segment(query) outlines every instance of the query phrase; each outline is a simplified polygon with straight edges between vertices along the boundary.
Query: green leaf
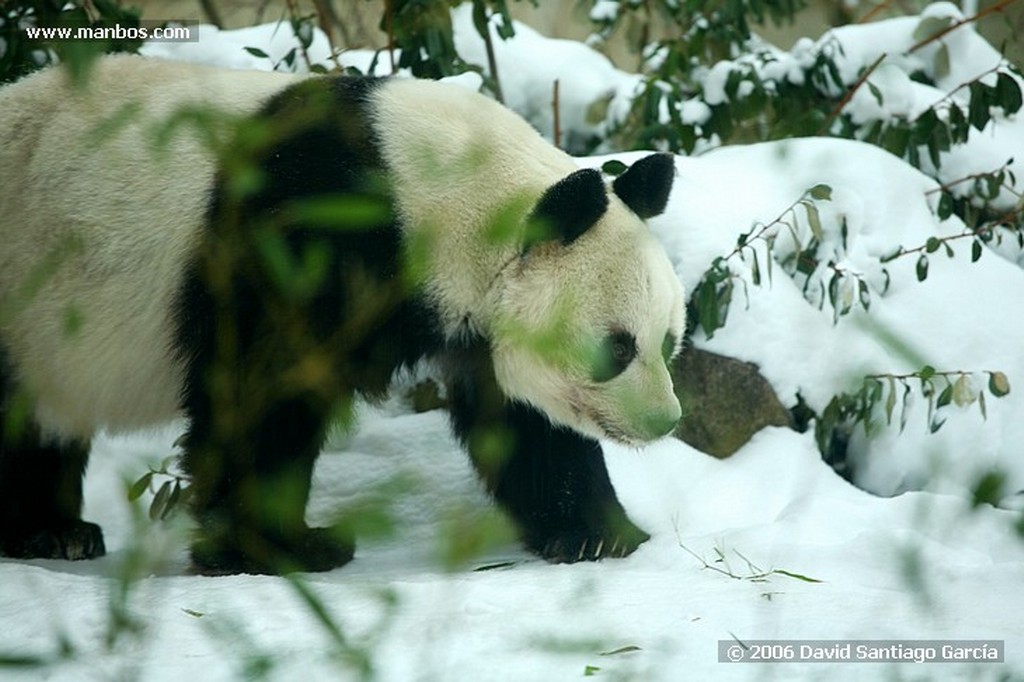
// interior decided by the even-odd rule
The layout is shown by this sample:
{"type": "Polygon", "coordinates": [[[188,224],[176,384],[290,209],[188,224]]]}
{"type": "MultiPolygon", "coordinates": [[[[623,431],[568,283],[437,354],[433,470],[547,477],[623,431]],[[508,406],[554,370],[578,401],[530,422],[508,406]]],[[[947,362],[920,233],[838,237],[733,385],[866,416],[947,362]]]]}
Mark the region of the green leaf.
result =
{"type": "Polygon", "coordinates": [[[134,483],[129,489],[128,498],[129,501],[135,501],[147,490],[152,480],[153,472],[148,472],[134,483]]]}
{"type": "Polygon", "coordinates": [[[916,274],[918,281],[923,281],[927,278],[928,272],[928,260],[926,255],[922,254],[919,258],[916,265],[916,274]]]}
{"type": "Polygon", "coordinates": [[[1022,105],[1022,96],[1021,89],[1016,80],[1009,74],[1005,72],[1000,72],[997,77],[996,92],[996,97],[999,104],[1003,109],[1006,114],[1012,114],[1018,111],[1022,105]]]}
{"type": "Polygon", "coordinates": [[[990,393],[996,397],[1002,397],[1006,395],[1010,392],[1010,385],[1006,376],[1002,371],[990,372],[989,385],[988,385],[990,393]]]}
{"type": "Polygon", "coordinates": [[[926,240],[925,249],[926,253],[933,253],[939,249],[941,245],[941,241],[935,237],[931,237],[926,240]]]}
{"type": "Polygon", "coordinates": [[[160,516],[161,520],[165,519],[175,512],[181,497],[182,490],[180,480],[175,480],[173,487],[162,512],[160,516]]]}
{"type": "Polygon", "coordinates": [[[803,202],[806,210],[809,226],[813,236],[820,242],[824,241],[824,237],[819,213],[817,208],[813,202],[803,202]]]}
{"type": "Polygon", "coordinates": [[[150,506],[149,513],[150,519],[154,521],[163,517],[167,503],[171,493],[172,487],[171,481],[166,481],[158,490],[150,506]]]}
{"type": "Polygon", "coordinates": [[[883,106],[884,102],[884,99],[882,94],[878,87],[869,81],[867,81],[866,85],[879,106],[883,106]]]}
{"type": "Polygon", "coordinates": [[[937,208],[937,215],[939,219],[943,221],[949,218],[953,214],[954,208],[954,200],[952,194],[944,189],[940,194],[940,196],[937,208]]]}
{"type": "Polygon", "coordinates": [[[599,656],[612,656],[640,651],[642,650],[641,647],[634,645],[628,645],[612,650],[598,653],[599,656]]]}
{"type": "Polygon", "coordinates": [[[368,230],[390,220],[391,210],[386,201],[379,198],[350,194],[341,196],[330,196],[300,200],[289,206],[289,219],[312,226],[346,230],[368,230]]]}
{"type": "Polygon", "coordinates": [[[244,50],[251,55],[259,58],[270,59],[269,55],[261,49],[253,47],[243,47],[244,50]]]}
{"type": "Polygon", "coordinates": [[[720,327],[719,312],[719,307],[717,298],[715,285],[706,279],[698,286],[698,310],[700,323],[709,339],[713,337],[714,331],[720,327]]]}
{"type": "Polygon", "coordinates": [[[601,169],[604,174],[611,176],[618,176],[625,172],[629,167],[621,161],[613,159],[602,164],[601,169]]]}
{"type": "Polygon", "coordinates": [[[911,389],[909,384],[904,384],[904,389],[901,401],[901,409],[900,432],[901,434],[905,429],[908,418],[908,409],[911,393],[911,389]]]}
{"type": "Polygon", "coordinates": [[[889,375],[888,380],[889,385],[885,408],[887,420],[887,424],[891,424],[896,402],[896,392],[895,381],[893,377],[889,375]]]}
{"type": "Polygon", "coordinates": [[[832,187],[826,184],[818,184],[808,190],[811,198],[821,201],[827,201],[831,200],[832,191],[832,187]]]}
{"type": "Polygon", "coordinates": [[[936,52],[933,68],[933,75],[936,80],[941,80],[948,76],[950,72],[950,56],[948,46],[943,43],[936,52]]]}
{"type": "Polygon", "coordinates": [[[774,569],[772,573],[790,577],[802,581],[810,583],[823,583],[824,581],[810,577],[805,575],[782,569],[774,569]]]}
{"type": "MultiPolygon", "coordinates": [[[[969,131],[969,124],[960,106],[954,103],[950,106],[948,111],[949,123],[951,137],[953,142],[962,143],[966,141],[969,131]]],[[[948,151],[949,147],[947,146],[942,151],[948,151]]]]}
{"type": "Polygon", "coordinates": [[[928,381],[937,373],[934,367],[930,365],[926,365],[918,372],[919,378],[923,381],[928,381]]]}
{"type": "Polygon", "coordinates": [[[971,388],[967,375],[961,375],[953,385],[953,403],[959,407],[963,407],[972,404],[976,398],[971,388]]]}
{"type": "Polygon", "coordinates": [[[975,262],[979,260],[982,255],[983,251],[983,246],[980,240],[975,239],[972,244],[971,258],[971,262],[975,262]]]}
{"type": "Polygon", "coordinates": [[[942,391],[939,395],[936,404],[936,409],[941,408],[947,405],[952,401],[953,393],[953,384],[947,383],[946,387],[942,391]]]}
{"type": "Polygon", "coordinates": [[[979,131],[983,130],[988,123],[991,117],[989,100],[987,90],[984,85],[976,81],[969,86],[970,98],[968,116],[971,125],[979,131]]]}
{"type": "Polygon", "coordinates": [[[947,28],[951,25],[953,18],[948,16],[944,17],[936,16],[927,16],[922,18],[914,30],[913,35],[913,39],[917,42],[921,42],[931,38],[947,28]]]}
{"type": "Polygon", "coordinates": [[[993,470],[983,475],[976,483],[972,492],[972,507],[977,507],[983,504],[997,505],[1006,495],[1006,476],[1000,471],[993,470]]]}

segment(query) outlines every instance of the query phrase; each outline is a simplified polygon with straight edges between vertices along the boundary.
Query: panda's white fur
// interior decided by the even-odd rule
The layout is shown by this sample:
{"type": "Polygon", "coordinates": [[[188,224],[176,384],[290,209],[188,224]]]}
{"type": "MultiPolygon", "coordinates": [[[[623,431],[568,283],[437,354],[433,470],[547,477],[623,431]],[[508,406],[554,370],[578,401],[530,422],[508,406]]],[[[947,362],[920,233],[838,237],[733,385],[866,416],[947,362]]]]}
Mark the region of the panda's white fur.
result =
{"type": "Polygon", "coordinates": [[[645,410],[661,410],[667,422],[677,420],[681,413],[660,348],[666,331],[680,341],[684,328],[683,291],[666,255],[639,219],[611,192],[609,208],[596,227],[581,237],[586,243],[550,258],[518,260],[516,243],[497,244],[486,236],[488,223],[504,208],[522,197],[534,198],[577,168],[571,157],[548,144],[526,122],[499,105],[465,89],[418,81],[396,81],[377,95],[377,121],[390,134],[382,140],[386,158],[404,190],[397,200],[413,229],[428,230],[435,257],[427,279],[441,305],[446,332],[453,336],[466,319],[497,342],[494,351],[497,377],[506,394],[535,405],[555,420],[594,437],[637,443],[659,434],[637,432],[636,415],[623,414],[623,406],[643,404],[645,410]],[[567,345],[585,343],[585,333],[598,334],[603,326],[620,325],[637,333],[640,361],[610,385],[596,386],[586,380],[586,367],[557,367],[540,360],[518,338],[524,330],[540,334],[560,320],[574,337],[563,339],[567,345]],[[512,330],[506,337],[494,332],[504,326],[512,330]]]}
{"type": "MultiPolygon", "coordinates": [[[[182,341],[182,326],[196,323],[184,305],[211,305],[190,289],[217,214],[210,209],[224,190],[215,155],[195,120],[210,121],[210,109],[234,117],[269,116],[268,102],[303,89],[304,76],[235,71],[124,56],[98,60],[85,89],[75,89],[57,68],[0,89],[0,417],[13,386],[30,399],[38,433],[0,444],[0,554],[81,558],[103,553],[100,529],[79,519],[80,485],[67,504],[45,507],[39,524],[19,510],[46,488],[23,462],[27,452],[50,458],[68,450],[76,463],[58,475],[80,479],[90,437],[100,428],[123,432],[169,420],[185,408],[192,423],[183,458],[195,478],[195,512],[204,532],[192,552],[200,571],[278,571],[284,566],[323,570],[350,560],[353,546],[303,525],[304,492],[287,510],[252,511],[282,483],[267,471],[285,471],[289,434],[300,433],[293,479],[301,491],[308,482],[325,408],[292,396],[266,411],[270,431],[251,424],[234,445],[210,429],[216,416],[198,359],[213,342],[205,325],[201,341],[182,341]]],[[[666,256],[636,215],[663,211],[674,170],[668,157],[604,186],[501,105],[457,86],[409,80],[362,81],[352,86],[337,80],[322,86],[357,108],[388,177],[399,245],[423,271],[422,290],[401,318],[383,320],[382,342],[404,348],[387,361],[398,365],[431,354],[454,369],[447,374],[453,425],[495,497],[516,519],[527,547],[554,562],[628,555],[648,536],[629,522],[614,495],[596,438],[637,444],[666,434],[680,415],[665,357],[678,351],[684,327],[683,291],[666,256]],[[591,218],[557,237],[530,241],[526,236],[536,211],[566,203],[558,187],[591,218]],[[627,336],[624,365],[609,378],[596,379],[594,353],[613,333],[627,336]],[[511,430],[508,458],[496,463],[477,437],[481,429],[511,430]],[[438,330],[406,340],[403,324],[424,319],[438,330]],[[350,87],[362,95],[337,94],[350,87]]]]}
{"type": "Polygon", "coordinates": [[[169,342],[171,305],[187,260],[195,249],[215,171],[213,154],[192,129],[185,125],[161,156],[153,153],[156,131],[184,106],[211,102],[228,114],[242,115],[254,112],[268,96],[295,81],[295,76],[272,73],[207,69],[185,64],[119,56],[100,61],[86,90],[71,88],[64,70],[52,69],[0,90],[0,216],[0,300],[15,313],[0,316],[0,341],[6,347],[19,381],[34,397],[38,422],[51,436],[89,438],[100,426],[116,431],[150,426],[178,414],[182,376],[169,342]],[[139,112],[104,143],[95,143],[105,123],[132,107],[139,112]],[[42,278],[41,290],[32,292],[30,283],[42,278]],[[75,329],[68,326],[75,318],[82,322],[75,329]]]}
{"type": "MultiPolygon", "coordinates": [[[[33,394],[40,423],[54,436],[88,437],[99,427],[124,431],[172,418],[178,411],[182,372],[168,344],[170,307],[184,264],[195,248],[215,170],[214,157],[193,128],[184,124],[161,155],[152,152],[159,127],[189,104],[211,105],[228,114],[247,115],[298,77],[285,74],[224,70],[124,56],[100,61],[84,93],[68,87],[64,71],[52,70],[5,89],[0,97],[0,147],[17,150],[17,162],[0,164],[0,230],[0,293],[11,298],[55,257],[62,264],[20,314],[0,322],[0,333],[23,383],[33,394]],[[91,143],[126,106],[135,111],[110,139],[91,143]],[[69,339],[69,319],[82,321],[69,339]]],[[[637,403],[678,418],[679,409],[660,350],[664,332],[683,337],[682,290],[668,260],[638,219],[613,194],[600,226],[583,237],[593,243],[546,261],[511,262],[518,246],[486,238],[485,230],[495,213],[521,197],[533,197],[577,168],[571,158],[548,144],[525,122],[496,103],[460,87],[397,79],[378,91],[374,108],[386,159],[394,171],[406,227],[429,231],[434,255],[428,282],[443,314],[446,333],[455,335],[467,317],[476,331],[491,333],[497,325],[540,330],[560,315],[569,315],[567,328],[581,333],[603,321],[639,331],[640,361],[611,386],[588,386],[581,366],[570,371],[545,364],[519,344],[495,343],[496,374],[508,395],[538,406],[556,421],[596,437],[612,437],[635,444],[653,434],[638,432],[621,407],[637,403]],[[609,313],[630,315],[630,319],[611,319],[609,313]]]]}

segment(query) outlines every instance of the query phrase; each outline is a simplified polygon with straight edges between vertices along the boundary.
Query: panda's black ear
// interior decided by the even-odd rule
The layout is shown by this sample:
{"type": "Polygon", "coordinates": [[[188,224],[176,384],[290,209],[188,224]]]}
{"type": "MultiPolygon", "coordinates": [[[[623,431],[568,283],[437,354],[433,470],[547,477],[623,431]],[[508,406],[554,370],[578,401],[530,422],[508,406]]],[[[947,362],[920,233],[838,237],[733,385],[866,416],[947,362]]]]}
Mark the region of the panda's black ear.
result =
{"type": "Polygon", "coordinates": [[[569,245],[596,223],[608,208],[608,197],[601,173],[594,169],[581,169],[570,174],[547,189],[538,201],[531,214],[523,247],[524,254],[533,244],[552,239],[559,239],[562,245],[569,245]]]}
{"type": "Polygon", "coordinates": [[[670,154],[661,153],[650,155],[636,162],[614,180],[612,187],[616,195],[639,217],[645,220],[663,213],[667,205],[675,174],[674,156],[670,154]]]}

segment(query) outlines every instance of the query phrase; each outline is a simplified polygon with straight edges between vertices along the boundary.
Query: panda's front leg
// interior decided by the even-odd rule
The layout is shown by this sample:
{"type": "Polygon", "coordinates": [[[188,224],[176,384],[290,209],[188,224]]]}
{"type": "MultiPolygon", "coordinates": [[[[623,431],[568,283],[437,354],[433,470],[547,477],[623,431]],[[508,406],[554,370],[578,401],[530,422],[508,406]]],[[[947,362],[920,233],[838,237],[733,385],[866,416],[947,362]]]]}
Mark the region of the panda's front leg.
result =
{"type": "Polygon", "coordinates": [[[615,493],[609,477],[600,443],[568,429],[553,425],[541,413],[527,406],[515,403],[506,406],[506,418],[511,439],[510,450],[493,474],[489,475],[484,467],[480,467],[498,502],[508,509],[519,525],[527,548],[551,562],[564,563],[629,555],[650,536],[629,520],[615,493]]]}
{"type": "Polygon", "coordinates": [[[629,555],[651,536],[630,521],[616,495],[608,474],[600,444],[595,440],[553,424],[543,414],[529,406],[507,401],[494,381],[489,362],[478,355],[475,359],[463,358],[460,362],[468,372],[460,372],[448,381],[449,399],[453,428],[468,450],[473,462],[494,498],[511,516],[517,525],[523,542],[529,550],[551,562],[564,563],[629,555]]]}

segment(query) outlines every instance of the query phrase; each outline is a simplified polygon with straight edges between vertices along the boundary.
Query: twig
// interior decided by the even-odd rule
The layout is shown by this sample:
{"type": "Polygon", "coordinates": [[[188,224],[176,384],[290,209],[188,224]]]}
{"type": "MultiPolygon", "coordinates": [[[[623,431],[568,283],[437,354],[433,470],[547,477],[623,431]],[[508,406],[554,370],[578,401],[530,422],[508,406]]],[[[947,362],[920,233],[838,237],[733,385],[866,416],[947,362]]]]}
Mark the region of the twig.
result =
{"type": "Polygon", "coordinates": [[[504,99],[497,68],[496,60],[489,22],[483,2],[473,2],[473,22],[485,45],[489,71],[492,81],[495,97],[498,102],[504,104],[504,99]]]}
{"type": "Polygon", "coordinates": [[[558,79],[555,79],[553,85],[553,141],[555,147],[561,148],[560,110],[559,87],[560,84],[558,79]]]}
{"type": "Polygon", "coordinates": [[[386,24],[387,38],[387,46],[391,72],[393,75],[396,71],[396,66],[394,53],[395,49],[394,24],[394,4],[393,0],[384,0],[384,7],[386,24]]]}
{"type": "Polygon", "coordinates": [[[830,113],[825,121],[817,132],[818,136],[824,135],[832,123],[839,115],[845,107],[852,99],[858,89],[864,85],[868,78],[880,65],[887,56],[887,53],[882,53],[864,72],[836,105],[830,113]]]}
{"type": "MultiPolygon", "coordinates": [[[[963,183],[992,176],[1002,171],[1006,171],[1009,167],[1009,161],[993,171],[974,173],[953,180],[932,189],[928,190],[924,193],[926,196],[941,192],[948,191],[954,187],[963,183]]],[[[1004,182],[1000,188],[1006,189],[1017,196],[1021,196],[1004,182]]]]}
{"type": "Polygon", "coordinates": [[[877,4],[868,12],[854,23],[859,24],[866,23],[873,19],[877,15],[889,7],[893,4],[893,0],[885,0],[877,4]]]}
{"type": "Polygon", "coordinates": [[[208,20],[219,29],[224,29],[224,23],[218,10],[212,0],[199,0],[199,3],[208,20]]]}
{"type": "Polygon", "coordinates": [[[287,0],[287,5],[290,18],[290,23],[293,34],[299,44],[299,51],[308,70],[312,72],[312,63],[305,44],[301,37],[300,37],[296,28],[300,19],[299,9],[297,4],[297,0],[287,0]]]}
{"type": "Polygon", "coordinates": [[[993,73],[998,73],[1003,67],[1005,63],[1000,63],[970,80],[963,82],[951,90],[942,97],[926,108],[922,110],[922,114],[930,109],[934,109],[947,100],[951,100],[953,95],[957,92],[965,88],[969,88],[973,83],[978,82],[987,76],[993,73]]]}
{"type": "Polygon", "coordinates": [[[996,13],[1000,13],[1016,0],[1001,0],[995,4],[988,7],[974,15],[953,23],[949,26],[933,35],[918,42],[909,49],[907,53],[912,53],[929,44],[941,38],[964,25],[977,21],[989,15],[996,13]]]}

